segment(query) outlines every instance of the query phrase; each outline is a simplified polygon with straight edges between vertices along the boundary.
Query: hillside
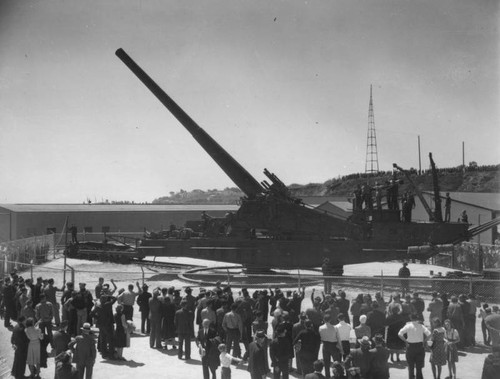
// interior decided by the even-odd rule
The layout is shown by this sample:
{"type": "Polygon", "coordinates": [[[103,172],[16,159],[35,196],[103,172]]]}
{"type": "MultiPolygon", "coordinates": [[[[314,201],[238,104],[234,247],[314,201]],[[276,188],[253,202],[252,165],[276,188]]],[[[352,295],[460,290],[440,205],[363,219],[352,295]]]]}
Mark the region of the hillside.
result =
{"type": "MultiPolygon", "coordinates": [[[[465,171],[460,167],[438,170],[440,191],[461,192],[500,193],[500,165],[478,167],[470,164],[465,171]]],[[[389,171],[376,174],[353,174],[329,180],[323,183],[297,184],[292,184],[288,186],[294,197],[319,196],[332,196],[349,197],[358,184],[362,185],[368,181],[371,186],[377,183],[382,184],[391,179],[393,174],[389,171]]],[[[171,192],[169,196],[164,196],[154,200],[152,204],[237,204],[243,193],[237,188],[226,188],[222,190],[213,189],[205,191],[198,189],[190,191],[181,190],[177,192],[171,192]]],[[[415,170],[411,170],[411,179],[421,191],[432,191],[432,176],[430,170],[419,174],[415,170]]],[[[409,186],[408,182],[400,172],[398,178],[404,180],[399,192],[405,192],[409,186]]]]}

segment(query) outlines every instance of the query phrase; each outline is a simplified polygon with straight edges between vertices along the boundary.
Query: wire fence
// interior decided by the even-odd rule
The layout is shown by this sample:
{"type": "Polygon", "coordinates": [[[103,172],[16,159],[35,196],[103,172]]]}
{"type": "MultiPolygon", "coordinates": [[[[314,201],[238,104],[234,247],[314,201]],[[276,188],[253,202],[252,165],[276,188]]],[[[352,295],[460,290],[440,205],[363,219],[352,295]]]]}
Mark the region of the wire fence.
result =
{"type": "Polygon", "coordinates": [[[404,279],[398,277],[382,276],[331,276],[290,274],[284,275],[277,274],[267,275],[218,274],[184,274],[183,279],[202,287],[211,285],[219,280],[224,285],[232,285],[237,287],[262,288],[274,287],[294,289],[305,287],[320,287],[324,293],[336,292],[343,290],[352,293],[373,293],[380,292],[383,296],[388,297],[395,293],[406,295],[416,292],[423,295],[430,295],[434,292],[454,296],[473,294],[479,301],[500,303],[500,280],[492,279],[484,279],[480,277],[467,277],[463,278],[451,277],[415,277],[404,279]]]}
{"type": "MultiPolygon", "coordinates": [[[[49,268],[42,264],[57,256],[62,256],[56,254],[57,246],[63,239],[63,235],[52,234],[8,242],[0,243],[0,278],[7,276],[14,270],[37,276],[52,277],[60,284],[70,280],[88,280],[97,282],[99,277],[112,277],[122,282],[149,281],[161,283],[167,281],[177,280],[191,286],[210,286],[220,280],[223,284],[239,287],[259,288],[278,287],[284,288],[323,287],[324,292],[329,292],[330,287],[334,290],[349,288],[353,291],[368,291],[389,294],[395,292],[403,293],[417,291],[424,294],[435,292],[457,295],[470,293],[485,301],[500,301],[500,277],[487,278],[470,275],[459,272],[444,277],[431,272],[429,277],[412,277],[402,281],[399,277],[383,276],[359,276],[323,277],[319,271],[310,270],[276,271],[268,273],[248,273],[237,267],[185,272],[139,265],[121,265],[107,272],[95,261],[95,266],[77,267],[49,268]]],[[[473,243],[465,243],[456,247],[451,254],[434,256],[429,262],[443,266],[443,271],[448,267],[466,271],[477,269],[479,260],[484,268],[500,268],[500,245],[480,245],[473,243]]],[[[127,233],[124,238],[135,238],[127,233]]],[[[104,239],[107,234],[100,234],[104,239]]]]}
{"type": "Polygon", "coordinates": [[[15,270],[19,270],[23,268],[24,264],[40,264],[48,261],[50,257],[54,256],[55,237],[52,233],[51,235],[36,236],[19,240],[16,240],[0,243],[0,259],[3,264],[0,264],[0,276],[3,277],[15,270]]]}
{"type": "Polygon", "coordinates": [[[179,291],[189,286],[193,289],[195,294],[203,289],[212,290],[218,281],[222,287],[230,286],[236,293],[244,287],[251,290],[280,288],[284,292],[292,292],[300,288],[305,288],[306,296],[310,296],[313,290],[319,295],[342,290],[348,294],[348,298],[353,299],[359,294],[374,294],[378,292],[387,300],[395,293],[406,295],[416,292],[428,299],[433,292],[454,296],[473,294],[479,301],[494,304],[500,303],[500,280],[475,277],[460,278],[456,277],[412,277],[404,279],[392,276],[324,276],[319,272],[302,272],[298,270],[283,273],[277,272],[257,274],[253,273],[246,273],[236,266],[213,268],[209,271],[201,270],[180,271],[167,268],[135,265],[104,264],[100,262],[85,261],[83,265],[78,265],[78,260],[69,260],[71,265],[50,267],[54,264],[40,265],[8,261],[7,264],[15,264],[19,274],[25,278],[32,277],[53,278],[57,287],[62,288],[66,282],[85,282],[90,290],[98,283],[99,276],[108,281],[113,278],[120,289],[137,282],[148,284],[150,288],[175,286],[179,291]]]}

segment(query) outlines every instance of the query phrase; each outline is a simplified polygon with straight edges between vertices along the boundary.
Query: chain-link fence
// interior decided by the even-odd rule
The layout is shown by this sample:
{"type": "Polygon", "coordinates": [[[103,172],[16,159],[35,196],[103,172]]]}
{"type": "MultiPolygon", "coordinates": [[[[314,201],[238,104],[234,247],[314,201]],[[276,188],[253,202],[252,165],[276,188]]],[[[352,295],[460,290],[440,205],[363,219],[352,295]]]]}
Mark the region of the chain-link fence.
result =
{"type": "Polygon", "coordinates": [[[49,235],[38,236],[17,240],[0,243],[0,258],[1,262],[0,267],[0,277],[4,277],[14,270],[23,270],[23,264],[39,264],[47,261],[53,255],[55,243],[53,234],[49,235]]]}
{"type": "Polygon", "coordinates": [[[464,243],[454,246],[453,251],[447,253],[439,254],[431,258],[431,263],[442,266],[452,268],[458,270],[482,272],[485,269],[500,268],[500,245],[493,245],[473,243],[464,242],[464,243]]]}
{"type": "Polygon", "coordinates": [[[354,293],[374,293],[379,292],[387,297],[393,293],[408,294],[415,292],[426,295],[436,292],[449,295],[474,294],[478,300],[489,302],[500,302],[500,280],[486,279],[479,277],[415,277],[404,279],[398,277],[382,276],[346,276],[328,277],[317,274],[300,274],[300,272],[284,274],[255,274],[247,275],[240,273],[225,272],[222,268],[218,274],[202,272],[184,273],[182,279],[199,286],[209,286],[220,280],[225,285],[231,285],[236,287],[261,288],[287,288],[291,290],[303,287],[320,287],[325,293],[342,289],[354,293]]]}

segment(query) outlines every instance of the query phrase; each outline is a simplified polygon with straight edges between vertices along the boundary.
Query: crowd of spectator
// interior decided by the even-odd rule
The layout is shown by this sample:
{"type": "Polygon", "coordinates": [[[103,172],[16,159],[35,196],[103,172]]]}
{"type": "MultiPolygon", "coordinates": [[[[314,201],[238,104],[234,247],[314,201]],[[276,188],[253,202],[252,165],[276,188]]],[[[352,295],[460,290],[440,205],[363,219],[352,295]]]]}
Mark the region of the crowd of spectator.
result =
{"type": "Polygon", "coordinates": [[[73,283],[66,283],[65,288],[56,288],[53,279],[37,278],[35,283],[13,273],[2,282],[1,305],[4,326],[12,330],[11,342],[16,351],[11,374],[16,378],[23,378],[27,364],[32,378],[40,377],[40,368],[47,368],[47,357],[54,356],[56,363],[55,378],[91,378],[97,354],[106,360],[125,360],[122,350],[130,346],[130,337],[135,329],[133,322],[134,311],[139,310],[140,322],[138,332],[148,338],[150,349],[175,350],[178,359],[190,360],[193,341],[201,358],[204,378],[215,378],[219,366],[223,378],[231,378],[231,364],[245,362],[251,378],[262,378],[271,373],[275,378],[287,378],[292,371],[305,378],[318,378],[320,374],[327,378],[389,378],[389,363],[398,364],[401,354],[405,354],[409,378],[421,378],[426,351],[430,353],[429,358],[435,378],[440,378],[442,367],[448,365],[450,379],[456,377],[457,351],[476,345],[475,326],[477,316],[481,318],[483,342],[486,346],[494,345],[494,351],[485,362],[485,370],[498,363],[497,355],[500,344],[500,316],[498,307],[479,303],[472,294],[456,296],[434,293],[427,305],[416,291],[402,296],[395,292],[387,300],[378,292],[374,294],[362,293],[350,300],[343,290],[326,293],[312,289],[310,306],[304,305],[305,289],[283,291],[279,288],[250,291],[244,288],[234,294],[232,288],[218,282],[210,289],[200,288],[195,297],[192,288],[157,287],[149,291],[148,285],[135,283],[119,289],[112,279],[107,284],[102,277],[92,292],[80,282],[76,291],[73,283]],[[424,311],[430,316],[424,320],[424,311]]]}

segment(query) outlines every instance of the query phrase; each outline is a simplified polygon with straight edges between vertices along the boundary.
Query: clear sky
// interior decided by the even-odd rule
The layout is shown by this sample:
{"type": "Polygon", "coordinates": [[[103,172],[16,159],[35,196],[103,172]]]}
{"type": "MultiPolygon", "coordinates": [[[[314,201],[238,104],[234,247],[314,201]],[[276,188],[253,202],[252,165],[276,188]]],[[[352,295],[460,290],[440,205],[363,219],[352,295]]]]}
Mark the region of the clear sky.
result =
{"type": "Polygon", "coordinates": [[[171,191],[222,188],[234,186],[218,166],[113,53],[121,46],[175,101],[259,181],[266,179],[261,170],[268,168],[286,184],[319,182],[365,169],[370,83],[373,87],[375,121],[380,170],[390,170],[394,161],[405,168],[418,167],[417,139],[420,134],[423,168],[428,167],[427,152],[432,152],[438,167],[450,167],[462,164],[462,141],[465,141],[465,162],[500,164],[499,57],[499,2],[495,0],[286,0],[0,0],[0,203],[49,202],[62,203],[104,199],[150,201],[171,191]]]}

